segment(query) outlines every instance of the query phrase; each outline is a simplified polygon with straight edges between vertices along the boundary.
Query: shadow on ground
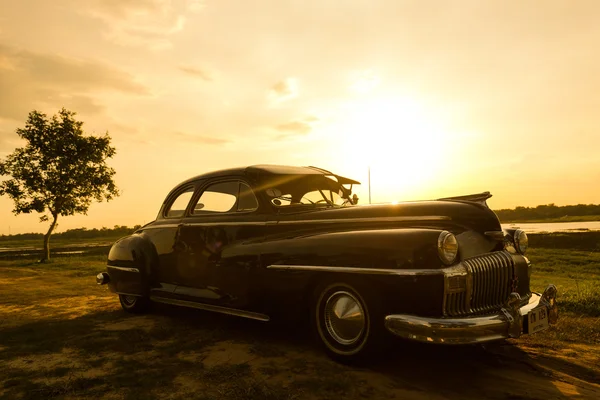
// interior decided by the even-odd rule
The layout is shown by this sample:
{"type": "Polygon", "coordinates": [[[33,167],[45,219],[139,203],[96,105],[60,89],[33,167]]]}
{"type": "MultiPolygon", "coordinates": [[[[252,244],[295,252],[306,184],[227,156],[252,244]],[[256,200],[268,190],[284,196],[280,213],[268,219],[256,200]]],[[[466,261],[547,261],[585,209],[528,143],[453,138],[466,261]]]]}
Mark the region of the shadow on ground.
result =
{"type": "Polygon", "coordinates": [[[531,355],[508,343],[500,346],[443,347],[395,341],[390,351],[380,358],[360,367],[342,365],[329,360],[308,338],[310,333],[300,324],[270,324],[162,305],[157,307],[148,315],[136,316],[126,314],[117,308],[115,299],[115,308],[70,319],[48,318],[0,330],[0,357],[3,366],[0,372],[0,398],[12,399],[69,398],[74,397],[128,399],[152,398],[219,399],[328,399],[381,398],[414,399],[477,398],[509,399],[600,398],[599,376],[594,370],[560,360],[531,355]]]}

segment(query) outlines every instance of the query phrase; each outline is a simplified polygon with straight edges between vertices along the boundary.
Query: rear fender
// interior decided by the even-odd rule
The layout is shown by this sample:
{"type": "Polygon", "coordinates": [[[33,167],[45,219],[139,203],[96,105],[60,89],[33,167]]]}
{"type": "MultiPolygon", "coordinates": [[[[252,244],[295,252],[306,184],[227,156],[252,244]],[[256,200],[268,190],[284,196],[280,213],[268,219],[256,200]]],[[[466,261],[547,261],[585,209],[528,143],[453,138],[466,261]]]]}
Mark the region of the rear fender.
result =
{"type": "Polygon", "coordinates": [[[155,248],[152,242],[142,233],[137,233],[118,240],[111,248],[108,256],[107,265],[107,272],[110,277],[109,287],[114,293],[144,296],[148,295],[150,286],[151,277],[158,263],[158,256],[155,248]]]}

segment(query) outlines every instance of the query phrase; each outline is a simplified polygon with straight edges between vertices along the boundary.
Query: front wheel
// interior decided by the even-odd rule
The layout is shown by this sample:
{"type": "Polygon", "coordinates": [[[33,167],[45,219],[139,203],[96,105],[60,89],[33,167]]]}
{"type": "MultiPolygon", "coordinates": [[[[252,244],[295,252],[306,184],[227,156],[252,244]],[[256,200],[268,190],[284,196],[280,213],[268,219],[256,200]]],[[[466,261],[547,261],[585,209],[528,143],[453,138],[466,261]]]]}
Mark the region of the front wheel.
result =
{"type": "Polygon", "coordinates": [[[315,292],[315,301],[313,307],[312,318],[319,341],[323,344],[329,355],[340,361],[353,361],[364,359],[366,355],[371,355],[375,349],[378,341],[376,337],[380,335],[377,323],[383,324],[383,320],[377,321],[377,304],[367,302],[364,297],[367,293],[361,293],[354,286],[341,282],[324,285],[315,292]]]}
{"type": "Polygon", "coordinates": [[[147,297],[128,295],[119,294],[120,303],[123,309],[128,312],[133,313],[142,313],[146,311],[149,307],[150,301],[147,297]]]}

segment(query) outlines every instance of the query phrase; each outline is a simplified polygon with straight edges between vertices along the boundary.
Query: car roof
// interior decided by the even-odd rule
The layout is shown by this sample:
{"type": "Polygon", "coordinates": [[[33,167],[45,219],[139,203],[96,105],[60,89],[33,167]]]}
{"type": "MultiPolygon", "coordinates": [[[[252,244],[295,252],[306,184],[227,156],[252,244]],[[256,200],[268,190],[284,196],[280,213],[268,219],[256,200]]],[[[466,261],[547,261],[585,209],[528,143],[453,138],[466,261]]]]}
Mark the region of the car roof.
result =
{"type": "Polygon", "coordinates": [[[254,181],[258,181],[262,178],[277,175],[332,175],[336,177],[341,184],[360,184],[360,182],[334,174],[327,170],[312,166],[306,167],[275,165],[270,165],[264,164],[262,165],[256,165],[218,170],[195,176],[180,183],[171,190],[163,202],[165,203],[176,193],[180,191],[182,187],[187,186],[201,180],[224,177],[235,176],[244,176],[254,181]]]}
{"type": "Polygon", "coordinates": [[[256,165],[218,170],[195,176],[185,181],[176,186],[178,187],[198,180],[239,175],[257,178],[262,176],[275,175],[305,175],[309,174],[320,175],[334,175],[329,171],[315,167],[304,167],[277,165],[261,164],[263,165],[256,165]]]}

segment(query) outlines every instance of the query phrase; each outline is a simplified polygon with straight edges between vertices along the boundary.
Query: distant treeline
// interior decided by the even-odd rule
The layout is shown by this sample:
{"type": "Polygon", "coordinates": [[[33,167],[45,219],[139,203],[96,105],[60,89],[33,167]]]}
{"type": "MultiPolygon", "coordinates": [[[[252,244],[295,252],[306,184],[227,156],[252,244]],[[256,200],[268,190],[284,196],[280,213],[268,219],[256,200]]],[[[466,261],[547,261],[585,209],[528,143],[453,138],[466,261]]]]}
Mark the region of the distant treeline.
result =
{"type": "Polygon", "coordinates": [[[514,209],[503,209],[495,211],[501,221],[514,221],[537,220],[557,219],[571,217],[600,216],[600,205],[588,204],[590,205],[583,204],[563,206],[556,206],[554,203],[546,205],[539,205],[535,207],[525,207],[519,206],[514,209]]]}
{"type": "MultiPolygon", "coordinates": [[[[62,239],[83,239],[100,238],[121,236],[125,236],[130,234],[141,227],[139,224],[132,227],[115,225],[113,228],[108,228],[104,227],[100,229],[93,228],[93,229],[80,228],[74,229],[69,229],[64,232],[58,233],[54,233],[52,236],[53,239],[61,238],[62,239]]],[[[0,235],[0,241],[5,240],[20,240],[37,239],[42,240],[44,235],[41,233],[23,233],[25,234],[5,235],[0,235]]]]}

